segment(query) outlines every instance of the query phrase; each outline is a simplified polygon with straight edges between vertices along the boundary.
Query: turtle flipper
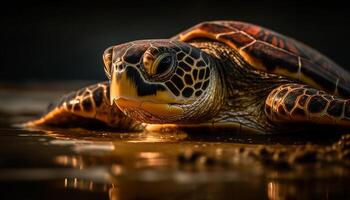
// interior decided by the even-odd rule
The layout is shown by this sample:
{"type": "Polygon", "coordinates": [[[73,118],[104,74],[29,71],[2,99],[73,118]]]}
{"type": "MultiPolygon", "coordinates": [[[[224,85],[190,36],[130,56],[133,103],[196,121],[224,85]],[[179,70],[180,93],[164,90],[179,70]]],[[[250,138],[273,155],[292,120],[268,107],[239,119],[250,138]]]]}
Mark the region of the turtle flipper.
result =
{"type": "Polygon", "coordinates": [[[81,89],[76,92],[72,92],[64,96],[57,102],[53,104],[50,104],[48,113],[47,113],[39,119],[28,122],[26,125],[30,127],[37,126],[45,126],[49,125],[60,126],[76,126],[96,124],[101,124],[101,123],[110,127],[122,130],[138,130],[142,129],[141,124],[126,116],[121,112],[117,106],[111,106],[109,98],[109,84],[105,82],[89,86],[81,89]]]}
{"type": "Polygon", "coordinates": [[[307,122],[314,123],[346,126],[350,126],[350,100],[337,97],[326,93],[326,92],[312,88],[310,86],[299,84],[285,84],[271,91],[266,100],[265,105],[265,113],[270,120],[274,122],[282,122],[286,123],[291,122],[307,122]]]}

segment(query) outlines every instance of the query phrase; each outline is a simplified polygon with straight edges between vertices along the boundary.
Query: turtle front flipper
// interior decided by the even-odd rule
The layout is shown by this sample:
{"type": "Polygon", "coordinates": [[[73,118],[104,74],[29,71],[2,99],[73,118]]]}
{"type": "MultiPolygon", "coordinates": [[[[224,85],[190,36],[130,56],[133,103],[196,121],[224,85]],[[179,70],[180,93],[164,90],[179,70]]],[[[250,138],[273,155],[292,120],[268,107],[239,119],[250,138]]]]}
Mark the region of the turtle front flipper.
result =
{"type": "Polygon", "coordinates": [[[326,92],[312,88],[310,86],[299,84],[285,84],[271,91],[266,100],[265,105],[265,112],[268,118],[273,122],[282,122],[286,123],[291,122],[304,122],[333,125],[350,126],[350,100],[340,98],[336,96],[328,94],[326,92]]]}
{"type": "Polygon", "coordinates": [[[143,129],[141,124],[126,116],[121,112],[117,106],[111,105],[109,95],[109,84],[106,82],[89,86],[81,89],[76,92],[72,92],[64,96],[57,102],[49,106],[49,111],[39,119],[31,121],[25,124],[27,127],[42,126],[85,126],[90,127],[98,124],[102,124],[112,128],[123,130],[139,130],[143,129]]]}

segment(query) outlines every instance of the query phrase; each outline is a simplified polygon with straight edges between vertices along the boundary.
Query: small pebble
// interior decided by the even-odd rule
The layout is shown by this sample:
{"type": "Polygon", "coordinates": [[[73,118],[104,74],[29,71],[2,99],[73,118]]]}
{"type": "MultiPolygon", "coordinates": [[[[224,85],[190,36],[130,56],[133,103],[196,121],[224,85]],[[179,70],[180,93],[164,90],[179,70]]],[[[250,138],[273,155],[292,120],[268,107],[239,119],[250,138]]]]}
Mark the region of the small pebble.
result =
{"type": "Polygon", "coordinates": [[[187,151],[181,152],[178,156],[178,161],[181,163],[194,163],[199,157],[203,155],[203,154],[204,153],[195,151],[189,150],[185,150],[187,151]]]}
{"type": "Polygon", "coordinates": [[[350,149],[348,149],[344,151],[341,153],[341,158],[343,159],[350,160],[350,149]]]}
{"type": "Polygon", "coordinates": [[[317,152],[315,151],[303,151],[305,152],[299,151],[292,155],[291,154],[290,161],[292,163],[313,163],[317,161],[317,152]]]}
{"type": "Polygon", "coordinates": [[[266,147],[259,147],[257,150],[257,154],[262,157],[267,158],[265,157],[270,157],[271,154],[270,153],[266,147]]]}
{"type": "Polygon", "coordinates": [[[283,160],[281,159],[286,159],[287,155],[288,155],[286,151],[277,151],[273,154],[272,158],[273,156],[273,160],[278,161],[283,160]]]}
{"type": "Polygon", "coordinates": [[[216,163],[214,158],[207,156],[201,156],[196,160],[196,164],[197,164],[201,166],[211,166],[215,164],[216,163]]]}
{"type": "Polygon", "coordinates": [[[240,153],[244,153],[246,149],[243,147],[239,147],[238,152],[240,153]]]}

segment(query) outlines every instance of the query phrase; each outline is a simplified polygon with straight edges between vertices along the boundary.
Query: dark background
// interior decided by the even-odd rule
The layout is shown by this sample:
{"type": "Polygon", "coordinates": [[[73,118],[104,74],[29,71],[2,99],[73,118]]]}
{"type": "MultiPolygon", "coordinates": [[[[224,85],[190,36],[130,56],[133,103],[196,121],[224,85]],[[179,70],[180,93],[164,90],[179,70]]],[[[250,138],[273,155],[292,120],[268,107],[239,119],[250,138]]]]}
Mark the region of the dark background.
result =
{"type": "Polygon", "coordinates": [[[100,1],[91,4],[86,1],[32,2],[23,3],[17,2],[10,5],[1,5],[0,32],[0,81],[31,81],[87,80],[100,80],[105,79],[102,64],[102,54],[105,48],[112,45],[138,39],[161,38],[167,38],[201,21],[208,20],[228,19],[245,21],[261,25],[290,36],[310,45],[322,52],[349,70],[350,34],[350,14],[347,4],[334,1],[325,2],[285,1],[274,2],[270,1],[194,1],[190,0],[184,1],[169,0],[159,1],[136,1],[124,0],[123,2],[107,1],[100,1]]]}

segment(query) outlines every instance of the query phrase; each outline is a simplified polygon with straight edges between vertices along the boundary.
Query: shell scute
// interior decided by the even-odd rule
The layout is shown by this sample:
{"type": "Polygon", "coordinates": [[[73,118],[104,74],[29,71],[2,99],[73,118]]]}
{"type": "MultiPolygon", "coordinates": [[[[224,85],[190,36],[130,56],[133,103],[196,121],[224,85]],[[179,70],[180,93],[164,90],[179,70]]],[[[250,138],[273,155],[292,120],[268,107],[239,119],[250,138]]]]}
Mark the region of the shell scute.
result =
{"type": "Polygon", "coordinates": [[[173,37],[172,39],[179,40],[183,42],[189,42],[196,39],[207,39],[221,42],[236,50],[247,63],[251,65],[254,69],[291,78],[307,84],[318,89],[326,90],[327,92],[344,97],[350,97],[350,74],[336,63],[319,52],[304,44],[296,40],[280,34],[263,27],[243,22],[235,21],[211,21],[207,22],[203,22],[173,37]]]}

